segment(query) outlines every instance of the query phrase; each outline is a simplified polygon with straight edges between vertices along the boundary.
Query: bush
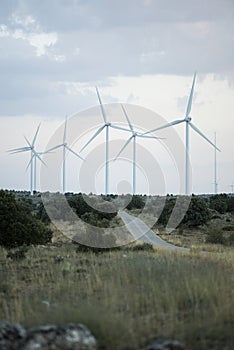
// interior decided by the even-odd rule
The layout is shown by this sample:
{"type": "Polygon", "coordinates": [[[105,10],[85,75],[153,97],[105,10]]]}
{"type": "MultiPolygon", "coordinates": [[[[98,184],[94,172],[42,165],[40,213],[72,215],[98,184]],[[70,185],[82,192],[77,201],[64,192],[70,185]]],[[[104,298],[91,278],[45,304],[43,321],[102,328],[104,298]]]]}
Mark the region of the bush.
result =
{"type": "Polygon", "coordinates": [[[50,229],[32,215],[28,207],[22,203],[16,201],[14,195],[6,192],[7,191],[0,190],[0,245],[1,245],[7,248],[11,248],[20,246],[24,245],[37,244],[45,244],[51,241],[52,233],[50,229]]]}
{"type": "Polygon", "coordinates": [[[130,250],[135,251],[154,251],[153,245],[148,243],[142,243],[144,244],[139,244],[133,245],[130,249],[130,250]]]}
{"type": "Polygon", "coordinates": [[[215,210],[221,214],[223,214],[227,211],[228,207],[228,203],[227,205],[228,200],[228,196],[225,194],[217,194],[219,195],[215,195],[211,197],[210,198],[210,208],[215,210]]]}
{"type": "Polygon", "coordinates": [[[36,215],[38,219],[47,224],[50,223],[51,220],[50,219],[46,211],[43,203],[40,203],[38,208],[37,213],[36,215]]]}
{"type": "Polygon", "coordinates": [[[234,231],[234,226],[226,226],[222,227],[222,230],[225,231],[234,231]]]}
{"type": "Polygon", "coordinates": [[[227,211],[230,212],[234,212],[234,196],[230,196],[232,197],[228,197],[227,200],[227,211]]]}
{"type": "Polygon", "coordinates": [[[127,206],[128,211],[129,210],[136,209],[143,209],[145,205],[145,203],[141,196],[137,195],[133,195],[131,201],[127,206]]]}
{"type": "Polygon", "coordinates": [[[159,218],[157,222],[157,224],[162,224],[160,225],[166,226],[171,215],[171,214],[176,202],[176,198],[169,198],[171,197],[167,198],[163,209],[159,218]]]}
{"type": "Polygon", "coordinates": [[[212,220],[217,219],[221,219],[221,216],[217,215],[213,215],[211,218],[212,220]]]}
{"type": "Polygon", "coordinates": [[[227,239],[224,237],[223,232],[217,229],[212,229],[207,233],[208,235],[206,239],[207,244],[208,243],[219,244],[227,244],[227,239]]]}
{"type": "MultiPolygon", "coordinates": [[[[192,227],[194,227],[205,224],[210,219],[210,215],[208,207],[204,199],[197,197],[193,196],[189,205],[189,207],[180,225],[183,228],[187,226],[192,227]]],[[[171,198],[169,197],[166,201],[162,212],[158,220],[158,223],[163,225],[166,226],[171,215],[171,214],[176,202],[176,198],[175,197],[171,198]]],[[[179,210],[184,210],[183,205],[183,201],[181,201],[181,208],[176,208],[179,210]]],[[[187,201],[186,197],[184,201],[187,201]]]]}
{"type": "MultiPolygon", "coordinates": [[[[68,201],[69,205],[73,208],[78,216],[79,217],[83,219],[87,222],[93,225],[97,225],[95,223],[99,223],[97,226],[103,226],[100,223],[104,219],[108,220],[109,221],[114,218],[117,214],[117,213],[113,204],[109,201],[103,202],[99,202],[99,198],[97,197],[93,197],[89,196],[86,201],[81,193],[77,195],[69,196],[68,201]],[[91,204],[93,205],[89,205],[89,203],[91,204]]],[[[105,220],[104,227],[106,227],[107,223],[105,220]]]]}
{"type": "Polygon", "coordinates": [[[228,238],[228,244],[230,245],[234,245],[234,232],[232,232],[228,238]]]}
{"type": "Polygon", "coordinates": [[[210,219],[210,214],[209,209],[204,199],[199,197],[192,197],[191,200],[189,207],[187,211],[181,224],[183,225],[186,224],[191,227],[194,227],[206,224],[210,219]]]}
{"type": "Polygon", "coordinates": [[[16,261],[21,260],[25,258],[26,258],[26,253],[28,249],[28,247],[24,245],[20,247],[19,247],[16,249],[9,251],[7,255],[7,258],[9,258],[16,261]]]}

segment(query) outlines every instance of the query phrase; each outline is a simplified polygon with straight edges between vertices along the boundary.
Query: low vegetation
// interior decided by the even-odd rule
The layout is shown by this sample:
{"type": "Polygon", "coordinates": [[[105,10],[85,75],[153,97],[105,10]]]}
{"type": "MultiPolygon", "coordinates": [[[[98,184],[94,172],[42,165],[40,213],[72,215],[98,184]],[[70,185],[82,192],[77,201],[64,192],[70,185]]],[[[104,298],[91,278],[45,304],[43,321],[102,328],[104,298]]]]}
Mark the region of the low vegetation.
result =
{"type": "Polygon", "coordinates": [[[232,291],[234,286],[233,275],[233,256],[229,250],[219,254],[202,255],[198,254],[180,254],[144,249],[123,249],[96,254],[90,251],[85,253],[70,242],[62,246],[32,247],[25,253],[25,259],[11,259],[4,248],[0,250],[1,271],[0,302],[1,319],[10,321],[19,322],[28,327],[51,323],[81,322],[87,325],[97,338],[101,349],[139,349],[156,337],[173,337],[187,344],[189,349],[232,349],[233,341],[233,306],[232,291]]]}
{"type": "Polygon", "coordinates": [[[10,248],[19,246],[23,245],[38,244],[45,244],[51,241],[52,235],[52,231],[45,225],[31,214],[30,207],[24,203],[16,200],[14,196],[0,189],[0,245],[10,248]]]}
{"type": "MultiPolygon", "coordinates": [[[[230,202],[224,214],[210,207],[210,200],[194,197],[191,202],[187,216],[179,228],[173,234],[161,236],[174,244],[190,247],[191,251],[187,253],[172,252],[156,249],[151,245],[136,243],[123,247],[111,249],[91,249],[67,240],[55,240],[55,231],[42,207],[40,198],[16,198],[11,194],[1,191],[0,209],[1,221],[0,238],[4,244],[0,248],[0,320],[22,323],[26,328],[51,323],[60,324],[73,322],[85,324],[98,339],[100,349],[138,350],[156,338],[175,338],[183,343],[191,350],[220,349],[231,350],[233,346],[234,309],[232,292],[234,287],[233,270],[234,261],[233,248],[234,234],[232,229],[234,225],[233,211],[228,211],[231,207],[230,202]],[[54,232],[51,243],[51,236],[42,243],[36,240],[30,246],[27,237],[28,222],[34,224],[35,230],[31,235],[36,237],[39,229],[43,227],[44,232],[54,232]],[[13,218],[18,218],[21,224],[17,237],[13,228],[13,218]],[[14,237],[11,244],[5,244],[7,237],[14,237]],[[10,230],[7,226],[6,217],[8,219],[10,230]],[[9,204],[11,210],[5,210],[9,204]]],[[[81,216],[86,215],[86,221],[97,220],[96,224],[108,228],[122,224],[113,212],[108,218],[101,215],[95,206],[87,212],[79,195],[69,195],[73,209],[81,216]]],[[[145,198],[137,195],[128,209],[133,213],[140,211],[145,198]]],[[[173,197],[168,197],[162,218],[166,219],[174,201],[173,197]]]]}

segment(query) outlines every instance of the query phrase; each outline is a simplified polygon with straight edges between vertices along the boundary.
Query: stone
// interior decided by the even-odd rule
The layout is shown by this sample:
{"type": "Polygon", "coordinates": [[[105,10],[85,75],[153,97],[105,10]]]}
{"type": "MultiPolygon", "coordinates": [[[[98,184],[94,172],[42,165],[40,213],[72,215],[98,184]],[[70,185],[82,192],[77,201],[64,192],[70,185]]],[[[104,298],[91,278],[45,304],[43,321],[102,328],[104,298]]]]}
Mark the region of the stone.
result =
{"type": "Polygon", "coordinates": [[[36,328],[28,330],[26,336],[19,344],[18,350],[97,350],[97,343],[95,338],[85,326],[78,324],[67,324],[65,325],[58,325],[60,326],[50,325],[36,328]]]}
{"type": "Polygon", "coordinates": [[[180,343],[176,340],[163,340],[159,339],[157,340],[142,350],[185,350],[185,347],[180,343]]]}
{"type": "Polygon", "coordinates": [[[19,341],[21,341],[26,335],[26,331],[21,325],[14,323],[4,322],[0,322],[0,349],[3,350],[16,350],[18,346],[19,341]]]}

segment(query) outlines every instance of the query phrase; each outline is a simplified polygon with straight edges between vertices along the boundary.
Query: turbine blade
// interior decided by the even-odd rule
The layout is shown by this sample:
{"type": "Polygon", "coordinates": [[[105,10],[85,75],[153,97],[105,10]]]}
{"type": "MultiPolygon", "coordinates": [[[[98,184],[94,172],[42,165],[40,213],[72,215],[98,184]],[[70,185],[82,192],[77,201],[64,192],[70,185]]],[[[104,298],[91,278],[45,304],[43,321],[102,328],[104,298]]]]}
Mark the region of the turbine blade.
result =
{"type": "Polygon", "coordinates": [[[132,135],[126,142],[117,155],[116,154],[115,161],[117,159],[127,146],[131,141],[133,137],[132,135]]]}
{"type": "Polygon", "coordinates": [[[42,159],[39,154],[35,151],[33,151],[35,157],[37,157],[46,167],[47,165],[46,164],[42,159]]]}
{"type": "Polygon", "coordinates": [[[81,152],[96,138],[101,132],[105,127],[105,125],[103,125],[103,126],[99,128],[86,144],[84,145],[80,151],[81,152]]]}
{"type": "Polygon", "coordinates": [[[30,151],[32,150],[30,148],[26,150],[22,150],[10,152],[10,154],[16,154],[25,152],[30,151]]]}
{"type": "Polygon", "coordinates": [[[153,132],[167,128],[171,126],[179,124],[185,121],[185,119],[180,119],[182,120],[176,120],[172,122],[170,122],[160,127],[153,129],[142,134],[142,135],[146,135],[153,132]]]}
{"type": "Polygon", "coordinates": [[[34,153],[31,157],[29,162],[26,168],[26,172],[27,171],[33,160],[34,156],[34,153]]]}
{"type": "Polygon", "coordinates": [[[121,104],[122,109],[127,120],[129,126],[132,132],[134,133],[134,130],[129,118],[127,113],[123,105],[121,104]]]}
{"type": "Polygon", "coordinates": [[[100,105],[103,118],[105,123],[107,123],[107,119],[106,115],[102,102],[99,92],[97,86],[96,87],[95,86],[98,98],[100,105]]]}
{"type": "Polygon", "coordinates": [[[55,153],[51,151],[43,151],[45,152],[40,152],[37,154],[42,155],[50,153],[55,153]]]}
{"type": "Polygon", "coordinates": [[[22,152],[30,150],[32,148],[26,147],[22,147],[20,148],[19,148],[8,150],[5,152],[11,153],[22,152]]]}
{"type": "Polygon", "coordinates": [[[36,139],[37,138],[41,123],[40,123],[37,128],[35,135],[32,142],[32,148],[34,146],[36,139]]]}
{"type": "Polygon", "coordinates": [[[84,160],[80,155],[67,146],[65,146],[65,148],[76,156],[82,160],[84,160]]]}
{"type": "Polygon", "coordinates": [[[196,77],[196,71],[194,75],[194,76],[191,90],[188,102],[186,113],[186,118],[189,117],[190,111],[191,113],[192,102],[194,90],[194,88],[196,77]]]}
{"type": "Polygon", "coordinates": [[[58,145],[49,149],[50,150],[46,150],[45,153],[48,153],[61,147],[65,145],[63,144],[59,144],[61,145],[58,145]]]}
{"type": "Polygon", "coordinates": [[[64,145],[66,142],[66,138],[67,124],[67,115],[65,118],[64,130],[63,141],[64,145]]]}
{"type": "Polygon", "coordinates": [[[190,122],[189,121],[189,125],[202,137],[215,148],[220,152],[222,151],[211,141],[198,129],[195,125],[190,122]]]}
{"type": "Polygon", "coordinates": [[[32,146],[29,141],[26,137],[25,135],[24,138],[31,149],[32,149],[32,146]]]}
{"type": "Polygon", "coordinates": [[[146,138],[151,139],[164,140],[165,138],[158,137],[154,136],[150,136],[142,134],[137,134],[137,137],[146,138]]]}
{"type": "Polygon", "coordinates": [[[118,130],[126,131],[130,132],[131,130],[118,126],[111,124],[110,127],[118,130]]]}

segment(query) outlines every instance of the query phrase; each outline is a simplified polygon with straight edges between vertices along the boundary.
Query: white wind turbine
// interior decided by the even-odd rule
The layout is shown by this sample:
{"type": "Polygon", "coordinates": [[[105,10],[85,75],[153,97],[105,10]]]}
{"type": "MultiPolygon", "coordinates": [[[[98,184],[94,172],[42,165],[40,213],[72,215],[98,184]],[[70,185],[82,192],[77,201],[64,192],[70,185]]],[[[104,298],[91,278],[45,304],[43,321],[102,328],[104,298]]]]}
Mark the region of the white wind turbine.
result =
{"type": "Polygon", "coordinates": [[[132,124],[131,123],[125,108],[121,105],[123,111],[128,123],[130,130],[132,134],[128,139],[115,158],[115,160],[116,160],[128,145],[132,140],[133,144],[133,171],[132,175],[133,187],[133,194],[136,194],[136,141],[137,137],[144,138],[157,139],[161,139],[154,136],[149,136],[145,134],[147,133],[142,134],[135,131],[132,124]]]}
{"type": "Polygon", "coordinates": [[[24,135],[24,137],[27,143],[27,146],[15,149],[9,150],[10,153],[13,154],[21,153],[30,151],[31,153],[31,155],[30,160],[26,169],[27,170],[30,166],[30,193],[33,194],[33,189],[36,190],[36,160],[38,159],[44,164],[45,164],[41,158],[40,155],[44,153],[42,152],[37,152],[35,149],[35,144],[38,134],[40,127],[40,123],[37,128],[36,132],[33,139],[31,143],[29,141],[24,135]],[[34,174],[34,178],[33,176],[34,174]]]}
{"type": "Polygon", "coordinates": [[[63,193],[65,193],[66,183],[66,161],[67,151],[72,153],[73,154],[78,158],[82,160],[84,160],[80,155],[70,148],[67,144],[67,139],[66,141],[67,133],[67,116],[65,119],[64,130],[63,139],[63,143],[56,146],[47,150],[47,153],[62,147],[63,149],[63,157],[62,176],[62,187],[63,193]]]}
{"type": "Polygon", "coordinates": [[[107,195],[109,192],[109,129],[110,127],[114,129],[125,131],[131,131],[129,130],[113,124],[107,121],[107,118],[103,104],[97,87],[96,86],[96,90],[99,102],[104,123],[103,124],[94,134],[89,140],[82,148],[80,151],[81,152],[101,133],[105,128],[106,132],[106,144],[105,142],[106,149],[105,156],[106,154],[105,169],[105,194],[107,195]]]}
{"type": "Polygon", "coordinates": [[[189,195],[189,184],[190,186],[189,179],[189,127],[190,127],[203,138],[209,143],[217,150],[219,151],[221,150],[203,134],[191,121],[192,119],[190,115],[194,90],[195,81],[196,77],[196,73],[195,72],[194,76],[191,90],[186,111],[185,118],[183,119],[173,121],[162,126],[151,130],[143,134],[144,135],[148,134],[152,132],[167,128],[171,126],[176,125],[181,123],[185,123],[186,125],[186,153],[185,174],[185,191],[186,195],[189,195]]]}

